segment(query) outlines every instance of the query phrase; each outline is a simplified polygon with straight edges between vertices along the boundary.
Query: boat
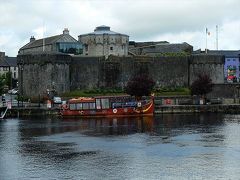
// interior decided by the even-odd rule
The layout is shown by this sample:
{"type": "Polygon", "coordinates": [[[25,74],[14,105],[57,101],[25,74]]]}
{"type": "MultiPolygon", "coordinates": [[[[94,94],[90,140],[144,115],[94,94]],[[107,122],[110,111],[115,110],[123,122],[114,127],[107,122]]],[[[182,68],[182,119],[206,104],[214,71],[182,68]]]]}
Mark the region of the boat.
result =
{"type": "Polygon", "coordinates": [[[0,119],[4,119],[7,112],[9,108],[10,107],[5,107],[5,109],[3,111],[1,108],[0,113],[0,119]]]}
{"type": "Polygon", "coordinates": [[[151,97],[147,99],[147,98],[138,101],[134,98],[130,96],[99,96],[97,97],[81,97],[69,99],[66,103],[66,104],[61,105],[60,112],[61,116],[64,117],[78,116],[83,117],[100,117],[111,116],[115,117],[120,116],[152,116],[154,112],[154,96],[151,96],[151,97]]]}

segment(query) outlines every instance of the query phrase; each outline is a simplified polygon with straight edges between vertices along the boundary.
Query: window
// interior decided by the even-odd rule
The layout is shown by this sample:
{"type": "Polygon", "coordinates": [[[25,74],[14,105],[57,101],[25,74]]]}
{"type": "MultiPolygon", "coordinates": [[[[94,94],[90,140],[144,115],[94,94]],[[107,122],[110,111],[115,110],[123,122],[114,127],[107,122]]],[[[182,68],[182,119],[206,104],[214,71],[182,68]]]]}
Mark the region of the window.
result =
{"type": "Polygon", "coordinates": [[[70,104],[69,106],[70,110],[76,110],[76,104],[70,104]]]}
{"type": "Polygon", "coordinates": [[[81,44],[77,42],[60,42],[62,43],[58,43],[56,44],[57,48],[58,51],[64,53],[73,54],[77,55],[78,54],[82,54],[83,50],[82,44],[81,44]]]}
{"type": "Polygon", "coordinates": [[[85,44],[85,51],[88,51],[88,46],[89,45],[85,44]]]}
{"type": "Polygon", "coordinates": [[[83,103],[83,109],[89,109],[89,103],[83,103]]]}
{"type": "Polygon", "coordinates": [[[113,47],[110,47],[110,50],[113,50],[113,47]]]}
{"type": "Polygon", "coordinates": [[[16,67],[14,67],[14,71],[16,71],[16,67]]]}
{"type": "Polygon", "coordinates": [[[14,72],[13,77],[16,78],[16,72],[14,72]]]}
{"type": "Polygon", "coordinates": [[[109,99],[101,99],[102,109],[109,109],[110,105],[109,107],[109,99]]]}
{"type": "Polygon", "coordinates": [[[95,109],[95,103],[89,103],[89,109],[95,109]]]}
{"type": "Polygon", "coordinates": [[[101,109],[101,99],[96,99],[96,109],[101,109]]]}
{"type": "Polygon", "coordinates": [[[82,108],[82,103],[80,103],[76,104],[77,108],[76,106],[77,110],[81,110],[82,108]]]}
{"type": "Polygon", "coordinates": [[[3,71],[8,71],[8,67],[3,67],[3,71]]]}

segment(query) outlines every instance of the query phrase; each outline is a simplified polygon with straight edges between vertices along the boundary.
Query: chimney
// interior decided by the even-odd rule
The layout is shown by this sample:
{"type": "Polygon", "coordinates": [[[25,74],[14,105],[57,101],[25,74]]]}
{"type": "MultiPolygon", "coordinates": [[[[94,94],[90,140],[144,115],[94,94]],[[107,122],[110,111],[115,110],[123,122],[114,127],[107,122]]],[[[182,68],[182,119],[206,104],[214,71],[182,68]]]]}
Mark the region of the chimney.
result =
{"type": "Polygon", "coordinates": [[[64,34],[69,34],[69,32],[68,28],[64,28],[63,33],[64,34]]]}
{"type": "Polygon", "coordinates": [[[0,60],[6,59],[5,58],[5,52],[0,52],[0,60]]]}
{"type": "Polygon", "coordinates": [[[31,42],[35,41],[35,37],[33,36],[31,36],[30,41],[31,42]]]}

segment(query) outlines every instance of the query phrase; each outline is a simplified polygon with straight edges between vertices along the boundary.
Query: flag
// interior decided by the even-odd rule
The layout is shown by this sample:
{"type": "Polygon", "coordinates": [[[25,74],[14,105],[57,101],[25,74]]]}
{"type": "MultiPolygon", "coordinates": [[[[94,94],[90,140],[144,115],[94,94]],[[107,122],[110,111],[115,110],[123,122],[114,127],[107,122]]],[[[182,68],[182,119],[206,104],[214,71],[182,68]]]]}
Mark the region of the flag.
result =
{"type": "Polygon", "coordinates": [[[208,28],[206,28],[206,34],[209,35],[210,35],[210,31],[209,33],[208,28]]]}

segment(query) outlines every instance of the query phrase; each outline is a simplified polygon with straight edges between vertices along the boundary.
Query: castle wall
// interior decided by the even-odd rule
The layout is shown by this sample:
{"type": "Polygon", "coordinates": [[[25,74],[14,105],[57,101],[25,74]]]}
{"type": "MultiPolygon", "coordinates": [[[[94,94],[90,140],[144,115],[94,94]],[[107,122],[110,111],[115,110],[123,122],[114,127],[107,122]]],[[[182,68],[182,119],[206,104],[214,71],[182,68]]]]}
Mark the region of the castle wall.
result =
{"type": "Polygon", "coordinates": [[[224,83],[224,56],[214,55],[193,55],[192,57],[191,55],[189,70],[189,78],[190,78],[189,82],[190,84],[197,78],[198,74],[208,74],[212,80],[213,83],[215,84],[219,84],[224,83]]]}
{"type": "Polygon", "coordinates": [[[71,61],[71,57],[67,55],[57,54],[50,54],[42,53],[44,54],[26,55],[18,55],[19,75],[19,85],[20,95],[28,96],[32,97],[40,95],[42,96],[47,94],[47,89],[51,90],[55,90],[59,94],[70,90],[70,86],[69,79],[70,76],[69,65],[71,61]]]}
{"type": "Polygon", "coordinates": [[[47,89],[55,88],[59,94],[70,90],[81,89],[112,88],[119,88],[124,89],[129,79],[136,74],[147,74],[152,77],[155,82],[157,87],[186,87],[194,81],[199,73],[205,73],[209,74],[215,84],[224,83],[224,77],[223,70],[224,62],[222,56],[209,56],[205,55],[199,56],[157,57],[138,56],[132,57],[125,57],[111,56],[107,59],[104,57],[91,57],[71,56],[64,54],[46,54],[25,55],[18,55],[19,75],[20,73],[19,84],[20,90],[23,84],[23,94],[29,96],[34,96],[45,93],[47,89]]]}
{"type": "Polygon", "coordinates": [[[153,58],[151,65],[150,72],[154,78],[155,82],[158,87],[164,86],[162,87],[187,87],[188,85],[188,78],[189,74],[188,69],[188,61],[189,57],[187,56],[183,56],[185,57],[163,57],[153,58]]]}

